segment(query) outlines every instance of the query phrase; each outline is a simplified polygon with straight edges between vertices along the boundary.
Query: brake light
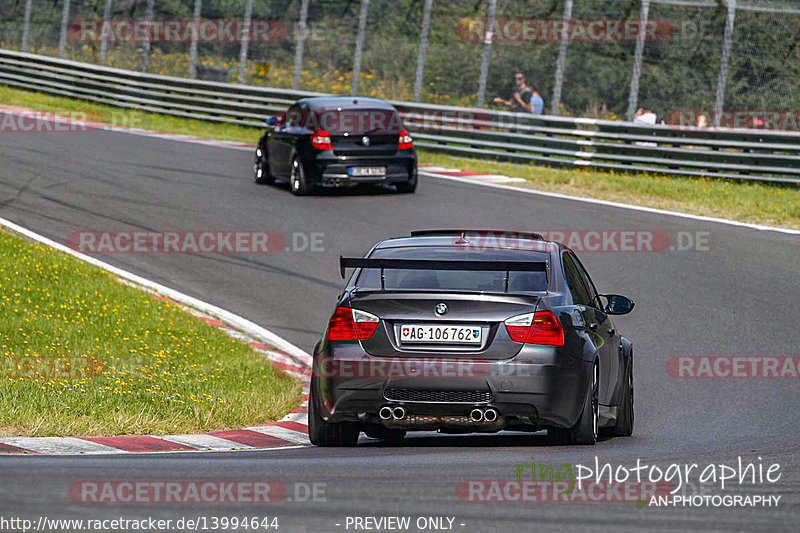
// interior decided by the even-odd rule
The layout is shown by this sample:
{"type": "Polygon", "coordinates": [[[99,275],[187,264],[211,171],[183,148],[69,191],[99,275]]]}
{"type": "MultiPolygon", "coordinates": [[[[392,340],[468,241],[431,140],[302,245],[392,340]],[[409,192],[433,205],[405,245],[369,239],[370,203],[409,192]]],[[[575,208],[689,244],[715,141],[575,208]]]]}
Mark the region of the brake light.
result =
{"type": "Polygon", "coordinates": [[[400,150],[411,149],[413,146],[413,140],[409,133],[405,130],[401,130],[399,134],[397,149],[400,150]]]}
{"type": "Polygon", "coordinates": [[[361,340],[369,338],[373,335],[379,323],[379,317],[359,310],[346,307],[337,307],[329,321],[327,333],[327,340],[341,341],[344,340],[361,340]]]}
{"type": "Polygon", "coordinates": [[[505,321],[506,330],[510,338],[516,342],[531,344],[552,345],[560,346],[564,344],[564,338],[563,329],[559,321],[553,313],[549,311],[538,311],[538,312],[515,316],[505,321]]]}
{"type": "Polygon", "coordinates": [[[329,132],[324,130],[316,130],[312,135],[311,140],[311,144],[313,148],[320,150],[330,150],[333,148],[331,138],[329,132]]]}

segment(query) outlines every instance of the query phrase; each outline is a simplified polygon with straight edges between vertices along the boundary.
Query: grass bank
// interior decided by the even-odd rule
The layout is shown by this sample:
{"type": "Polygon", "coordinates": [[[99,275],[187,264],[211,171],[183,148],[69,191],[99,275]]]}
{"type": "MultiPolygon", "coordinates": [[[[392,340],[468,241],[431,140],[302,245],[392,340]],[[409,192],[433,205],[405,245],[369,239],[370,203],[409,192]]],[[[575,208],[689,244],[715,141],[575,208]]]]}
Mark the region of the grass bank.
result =
{"type": "MultiPolygon", "coordinates": [[[[702,215],[726,218],[739,221],[800,229],[800,188],[710,179],[591,171],[587,169],[564,170],[537,166],[453,157],[420,149],[419,154],[420,165],[452,167],[524,178],[519,186],[578,196],[583,196],[702,215]]],[[[257,129],[134,111],[122,111],[118,108],[65,98],[46,95],[0,86],[0,103],[50,111],[83,111],[106,122],[119,124],[120,120],[128,120],[136,127],[164,132],[186,134],[217,139],[255,143],[260,133],[257,129]]]]}
{"type": "Polygon", "coordinates": [[[0,419],[0,436],[50,436],[189,433],[215,429],[236,428],[279,419],[301,402],[301,384],[275,371],[263,356],[173,304],[134,287],[123,284],[107,272],[9,232],[0,229],[0,419]]]}

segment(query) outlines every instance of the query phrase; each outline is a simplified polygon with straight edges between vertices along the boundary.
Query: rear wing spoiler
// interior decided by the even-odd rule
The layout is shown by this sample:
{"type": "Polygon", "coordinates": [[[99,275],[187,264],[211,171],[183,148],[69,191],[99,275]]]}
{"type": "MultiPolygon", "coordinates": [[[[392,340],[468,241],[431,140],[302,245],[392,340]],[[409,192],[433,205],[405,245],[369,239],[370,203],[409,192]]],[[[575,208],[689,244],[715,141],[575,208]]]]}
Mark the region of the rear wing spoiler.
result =
{"type": "Polygon", "coordinates": [[[340,256],[340,274],[344,279],[347,268],[371,268],[380,269],[381,285],[381,290],[384,290],[385,278],[384,269],[423,270],[487,271],[502,271],[506,273],[504,281],[505,291],[508,292],[509,272],[548,272],[548,261],[520,261],[446,260],[387,259],[365,258],[346,258],[340,256]]]}

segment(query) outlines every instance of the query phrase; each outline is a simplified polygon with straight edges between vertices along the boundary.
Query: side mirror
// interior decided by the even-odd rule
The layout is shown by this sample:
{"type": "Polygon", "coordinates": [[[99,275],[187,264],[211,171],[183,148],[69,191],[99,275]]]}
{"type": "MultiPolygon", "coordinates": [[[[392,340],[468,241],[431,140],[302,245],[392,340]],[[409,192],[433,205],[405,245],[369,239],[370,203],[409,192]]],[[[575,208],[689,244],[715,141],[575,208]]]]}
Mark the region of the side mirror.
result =
{"type": "Polygon", "coordinates": [[[607,304],[604,311],[611,315],[624,315],[629,313],[635,308],[635,302],[629,298],[621,295],[613,294],[602,295],[607,299],[607,304]]]}
{"type": "Polygon", "coordinates": [[[272,127],[278,124],[278,120],[277,117],[273,116],[270,116],[266,121],[266,125],[270,127],[272,127]]]}

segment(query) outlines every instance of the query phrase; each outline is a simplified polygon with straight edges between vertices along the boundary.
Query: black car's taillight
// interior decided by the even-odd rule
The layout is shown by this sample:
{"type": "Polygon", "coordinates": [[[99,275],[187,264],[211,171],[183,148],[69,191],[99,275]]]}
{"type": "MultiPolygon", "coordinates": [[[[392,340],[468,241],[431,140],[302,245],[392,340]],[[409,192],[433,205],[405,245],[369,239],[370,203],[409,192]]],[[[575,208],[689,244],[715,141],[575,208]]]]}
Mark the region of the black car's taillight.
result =
{"type": "Polygon", "coordinates": [[[330,150],[333,148],[330,133],[324,130],[316,130],[312,135],[311,139],[311,143],[312,147],[318,150],[330,150]]]}
{"type": "Polygon", "coordinates": [[[397,149],[400,150],[411,149],[413,146],[413,140],[409,133],[405,130],[403,130],[399,133],[397,149]]]}

